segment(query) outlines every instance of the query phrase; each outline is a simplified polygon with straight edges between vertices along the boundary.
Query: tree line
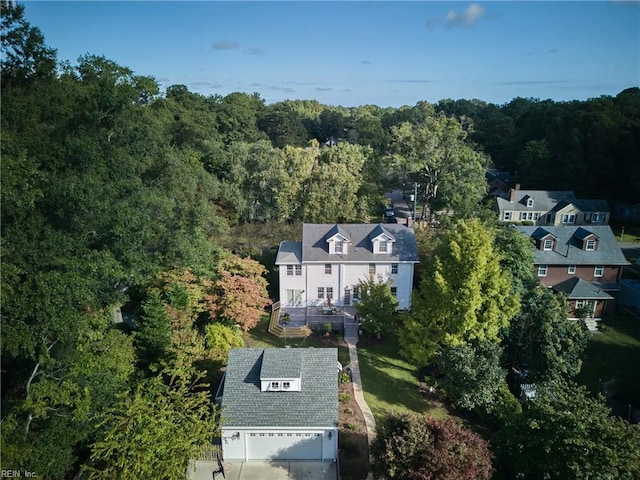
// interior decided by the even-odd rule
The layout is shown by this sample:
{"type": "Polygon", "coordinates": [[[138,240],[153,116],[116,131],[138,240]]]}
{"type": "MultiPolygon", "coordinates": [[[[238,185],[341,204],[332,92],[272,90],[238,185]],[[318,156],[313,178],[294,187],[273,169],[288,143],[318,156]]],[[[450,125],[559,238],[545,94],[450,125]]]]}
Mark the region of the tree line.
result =
{"type": "MultiPolygon", "coordinates": [[[[207,381],[224,360],[229,347],[242,345],[242,333],[254,327],[269,302],[263,264],[222,247],[218,238],[245,223],[358,222],[377,218],[385,191],[404,182],[419,182],[422,205],[448,209],[467,219],[479,214],[486,191],[484,169],[492,163],[517,168],[525,186],[562,167],[564,174],[554,181],[583,180],[596,166],[607,171],[598,178],[627,182],[616,186],[598,182],[589,196],[621,199],[637,190],[638,168],[629,152],[638,151],[638,90],[629,89],[616,97],[564,104],[517,99],[503,106],[463,101],[420,102],[408,108],[329,107],[314,101],[288,101],[267,105],[256,93],[205,97],[176,84],[161,94],[157,82],[99,55],[84,55],[75,64],[60,62],[39,31],[25,20],[23,5],[1,1],[2,54],[2,165],[2,468],[35,470],[42,478],[182,478],[187,462],[214,439],[217,419],[207,381]],[[125,305],[135,309],[134,326],[113,325],[113,308],[125,305]],[[554,119],[553,110],[567,119],[553,128],[540,119],[554,119]],[[582,147],[569,155],[568,137],[582,147]]],[[[454,340],[475,325],[474,308],[459,304],[460,323],[437,344],[460,348],[454,340]]],[[[504,287],[499,283],[463,284],[474,300],[504,287]]],[[[474,341],[495,340],[497,327],[488,324],[474,341]]],[[[425,328],[442,321],[441,311],[418,319],[425,328]]],[[[512,311],[507,297],[503,305],[483,304],[482,309],[512,311]]],[[[425,295],[438,286],[424,283],[425,295]]],[[[490,254],[477,256],[491,266],[490,254]]],[[[442,266],[456,262],[441,255],[442,266]]],[[[523,320],[523,328],[538,328],[523,320]]],[[[408,342],[404,351],[416,351],[408,342]]],[[[416,323],[416,338],[423,336],[416,323]]]]}

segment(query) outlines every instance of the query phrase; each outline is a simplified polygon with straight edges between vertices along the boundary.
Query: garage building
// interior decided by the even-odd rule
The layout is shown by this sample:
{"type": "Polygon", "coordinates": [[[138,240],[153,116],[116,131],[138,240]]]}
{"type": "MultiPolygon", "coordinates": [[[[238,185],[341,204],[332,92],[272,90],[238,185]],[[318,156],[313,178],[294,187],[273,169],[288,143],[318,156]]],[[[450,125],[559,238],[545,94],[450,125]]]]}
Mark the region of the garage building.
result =
{"type": "Polygon", "coordinates": [[[273,460],[335,461],[337,457],[338,413],[337,382],[337,348],[242,348],[230,350],[222,396],[222,424],[221,431],[223,456],[225,461],[239,461],[243,462],[273,460]]]}

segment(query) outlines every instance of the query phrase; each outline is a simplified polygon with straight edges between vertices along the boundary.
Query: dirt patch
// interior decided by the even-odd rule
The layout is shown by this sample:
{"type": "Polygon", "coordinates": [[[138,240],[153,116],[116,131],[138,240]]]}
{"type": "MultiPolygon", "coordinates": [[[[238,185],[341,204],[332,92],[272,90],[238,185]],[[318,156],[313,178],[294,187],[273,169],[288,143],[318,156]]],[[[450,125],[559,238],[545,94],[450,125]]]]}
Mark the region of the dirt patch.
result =
{"type": "Polygon", "coordinates": [[[368,441],[365,420],[354,398],[353,391],[353,383],[340,383],[338,392],[339,398],[339,444],[340,472],[342,480],[363,480],[367,477],[369,465],[369,454],[368,441]]]}

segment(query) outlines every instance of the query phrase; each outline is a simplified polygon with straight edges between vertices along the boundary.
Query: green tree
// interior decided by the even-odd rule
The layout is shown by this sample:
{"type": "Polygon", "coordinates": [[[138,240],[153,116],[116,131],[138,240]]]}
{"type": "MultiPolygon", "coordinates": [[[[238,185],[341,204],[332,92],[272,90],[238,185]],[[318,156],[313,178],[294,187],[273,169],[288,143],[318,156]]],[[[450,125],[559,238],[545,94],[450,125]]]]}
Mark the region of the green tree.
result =
{"type": "Polygon", "coordinates": [[[536,479],[584,479],[589,478],[630,480],[640,477],[640,427],[630,424],[619,418],[612,417],[602,398],[592,398],[583,387],[573,383],[554,382],[537,386],[535,399],[529,403],[523,414],[502,430],[497,439],[500,450],[519,478],[536,479]]]}
{"type": "Polygon", "coordinates": [[[369,333],[377,335],[379,339],[381,335],[387,333],[393,329],[395,313],[399,303],[391,291],[391,281],[383,282],[381,278],[370,277],[366,280],[360,281],[358,287],[360,294],[360,298],[356,305],[356,310],[358,314],[363,320],[363,329],[369,333]]]}
{"type": "Polygon", "coordinates": [[[167,357],[168,349],[171,343],[171,337],[170,320],[162,300],[158,291],[152,290],[142,305],[142,312],[140,316],[138,332],[136,332],[135,338],[138,356],[143,365],[155,370],[167,357]]]}
{"type": "Polygon", "coordinates": [[[173,377],[168,385],[158,376],[141,382],[132,393],[123,395],[118,402],[101,416],[99,424],[101,434],[91,447],[91,461],[84,467],[89,479],[143,479],[148,478],[183,479],[190,461],[197,457],[201,451],[212,444],[217,426],[208,387],[193,385],[191,381],[181,377],[173,377]]]}
{"type": "Polygon", "coordinates": [[[499,260],[499,256],[494,247],[494,231],[475,219],[457,221],[450,230],[441,234],[432,259],[425,259],[428,263],[427,271],[414,295],[412,312],[408,315],[404,327],[400,332],[400,340],[403,354],[414,364],[420,366],[427,365],[442,345],[457,345],[465,342],[487,340],[498,342],[500,330],[507,326],[511,318],[519,311],[519,296],[510,291],[509,276],[502,271],[499,260]]]}
{"type": "Polygon", "coordinates": [[[533,285],[538,285],[537,277],[535,278],[533,269],[535,248],[528,237],[522,234],[516,229],[509,226],[502,225],[497,227],[495,241],[495,247],[499,254],[500,264],[504,271],[508,273],[510,277],[511,289],[522,297],[533,285]]]}
{"type": "Polygon", "coordinates": [[[205,337],[206,347],[213,359],[226,364],[228,353],[231,348],[239,348],[244,346],[244,340],[242,332],[238,325],[229,326],[219,323],[213,323],[205,326],[205,337]]]}
{"type": "Polygon", "coordinates": [[[466,141],[467,134],[459,122],[442,114],[437,116],[427,116],[424,123],[416,124],[406,122],[392,128],[392,147],[400,169],[408,174],[412,180],[420,184],[419,196],[425,212],[428,205],[432,206],[437,201],[442,208],[453,210],[461,216],[468,216],[475,212],[486,191],[485,168],[488,163],[486,158],[480,153],[474,150],[466,141]]]}
{"type": "Polygon", "coordinates": [[[488,341],[481,341],[474,345],[464,344],[444,347],[436,362],[444,376],[438,382],[456,407],[470,410],[479,409],[486,411],[494,403],[499,391],[505,380],[506,372],[500,364],[502,350],[498,344],[488,341]]]}
{"type": "Polygon", "coordinates": [[[383,418],[378,424],[376,437],[371,446],[372,462],[371,469],[375,477],[388,480],[397,479],[427,480],[436,478],[443,480],[488,480],[492,473],[492,455],[488,443],[477,434],[460,425],[450,418],[438,420],[425,416],[419,416],[392,413],[383,418]]]}
{"type": "Polygon", "coordinates": [[[54,77],[57,62],[55,50],[45,45],[44,37],[39,29],[30,25],[24,18],[24,6],[12,1],[2,0],[0,4],[1,23],[0,21],[2,54],[1,64],[2,90],[8,85],[16,83],[26,85],[36,79],[54,77]]]}
{"type": "Polygon", "coordinates": [[[563,378],[570,379],[580,372],[583,356],[589,340],[589,332],[583,323],[568,320],[568,308],[566,300],[563,296],[554,294],[543,286],[535,285],[522,297],[521,311],[514,318],[506,331],[504,341],[506,363],[517,368],[527,367],[528,375],[532,381],[550,380],[563,378]]]}

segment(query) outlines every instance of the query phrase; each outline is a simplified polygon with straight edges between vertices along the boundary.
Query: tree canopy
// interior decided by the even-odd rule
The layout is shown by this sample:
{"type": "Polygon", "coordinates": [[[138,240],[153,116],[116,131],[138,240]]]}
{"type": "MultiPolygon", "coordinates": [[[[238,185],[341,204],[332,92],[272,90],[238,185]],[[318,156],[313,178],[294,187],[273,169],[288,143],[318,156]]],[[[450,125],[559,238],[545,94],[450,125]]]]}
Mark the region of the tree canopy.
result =
{"type": "Polygon", "coordinates": [[[449,230],[442,233],[435,248],[432,259],[424,259],[429,263],[414,297],[412,309],[399,336],[403,353],[414,365],[426,366],[443,345],[458,345],[465,342],[486,340],[498,342],[500,330],[508,325],[510,320],[519,311],[519,297],[510,290],[509,277],[500,267],[499,257],[494,246],[495,231],[475,219],[457,221],[449,230]]]}

